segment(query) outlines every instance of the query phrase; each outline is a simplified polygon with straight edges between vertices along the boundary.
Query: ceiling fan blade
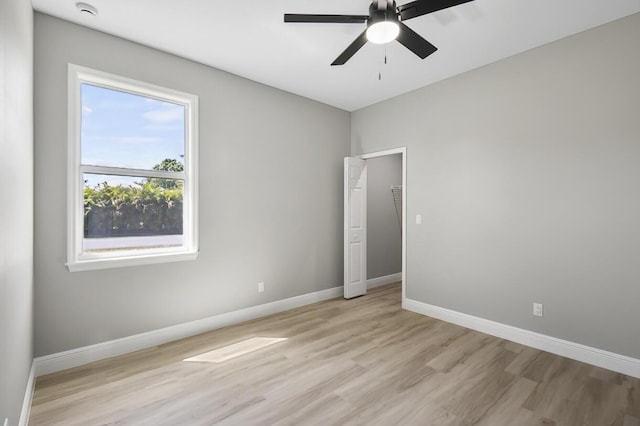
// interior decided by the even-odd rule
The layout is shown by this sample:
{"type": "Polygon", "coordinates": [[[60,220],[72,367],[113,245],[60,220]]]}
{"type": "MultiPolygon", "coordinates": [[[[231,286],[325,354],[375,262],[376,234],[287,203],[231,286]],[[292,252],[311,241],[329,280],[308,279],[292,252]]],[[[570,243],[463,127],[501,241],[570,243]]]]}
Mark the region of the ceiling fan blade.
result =
{"type": "Polygon", "coordinates": [[[406,20],[455,6],[469,2],[474,0],[418,0],[399,6],[397,9],[402,21],[406,20]]]}
{"type": "Polygon", "coordinates": [[[436,47],[416,33],[407,26],[399,21],[400,31],[396,40],[399,42],[418,56],[423,59],[438,50],[436,47]]]}
{"type": "Polygon", "coordinates": [[[364,23],[368,20],[368,15],[328,15],[306,14],[284,14],[284,22],[297,23],[364,23]]]}
{"type": "Polygon", "coordinates": [[[345,64],[356,52],[366,44],[367,40],[366,33],[366,29],[362,34],[355,39],[339,57],[335,59],[333,63],[331,64],[332,66],[345,64]]]}

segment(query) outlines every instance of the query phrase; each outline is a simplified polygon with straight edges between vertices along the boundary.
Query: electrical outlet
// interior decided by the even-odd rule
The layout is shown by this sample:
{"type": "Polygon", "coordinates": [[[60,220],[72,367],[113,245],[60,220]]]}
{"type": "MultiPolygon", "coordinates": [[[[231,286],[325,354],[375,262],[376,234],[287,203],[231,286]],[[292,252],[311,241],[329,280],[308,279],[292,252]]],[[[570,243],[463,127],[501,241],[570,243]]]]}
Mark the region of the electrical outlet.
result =
{"type": "Polygon", "coordinates": [[[258,282],[258,292],[260,293],[264,292],[264,282],[258,282]]]}
{"type": "Polygon", "coordinates": [[[421,223],[422,225],[422,216],[421,214],[417,214],[416,217],[416,224],[420,225],[421,223]]]}
{"type": "Polygon", "coordinates": [[[533,314],[534,316],[543,317],[543,304],[534,302],[533,305],[533,314]]]}

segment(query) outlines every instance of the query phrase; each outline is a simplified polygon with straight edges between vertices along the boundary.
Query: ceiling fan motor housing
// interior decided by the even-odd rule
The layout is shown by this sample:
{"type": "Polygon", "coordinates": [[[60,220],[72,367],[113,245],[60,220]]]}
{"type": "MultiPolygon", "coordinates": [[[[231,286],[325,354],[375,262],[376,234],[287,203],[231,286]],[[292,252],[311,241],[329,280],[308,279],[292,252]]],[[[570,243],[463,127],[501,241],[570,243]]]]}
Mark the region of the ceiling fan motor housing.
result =
{"type": "Polygon", "coordinates": [[[369,17],[367,21],[367,25],[368,27],[378,22],[384,21],[399,22],[399,16],[396,10],[396,5],[395,1],[377,0],[379,1],[373,1],[369,8],[369,17]],[[382,3],[382,7],[378,6],[382,3]]]}

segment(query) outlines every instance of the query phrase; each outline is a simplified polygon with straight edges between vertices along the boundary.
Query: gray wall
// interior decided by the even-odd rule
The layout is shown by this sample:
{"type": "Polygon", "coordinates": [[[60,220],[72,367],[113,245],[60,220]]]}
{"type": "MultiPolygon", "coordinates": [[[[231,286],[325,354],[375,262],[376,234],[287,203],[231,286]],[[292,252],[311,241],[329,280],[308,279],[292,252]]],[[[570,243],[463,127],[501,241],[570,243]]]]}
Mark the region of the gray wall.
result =
{"type": "Polygon", "coordinates": [[[106,341],[264,303],[342,285],[342,158],[350,153],[350,117],[349,113],[140,45],[36,13],[35,24],[35,151],[36,155],[35,278],[35,353],[39,356],[106,341]],[[67,66],[69,62],[195,94],[200,100],[200,256],[196,261],[72,273],[64,266],[66,251],[66,180],[67,66]],[[257,281],[265,281],[265,293],[257,293],[257,281]]]}
{"type": "Polygon", "coordinates": [[[7,416],[12,426],[18,422],[33,357],[33,106],[33,14],[30,0],[1,0],[0,6],[0,194],[3,204],[0,210],[0,425],[7,416]]]}
{"type": "Polygon", "coordinates": [[[640,321],[640,141],[640,13],[358,111],[352,113],[352,153],[370,152],[407,145],[408,243],[407,288],[409,298],[640,359],[638,328],[640,321]],[[545,318],[532,317],[532,301],[544,303],[545,318]],[[423,225],[415,225],[415,214],[423,214],[423,225]]]}
{"type": "Polygon", "coordinates": [[[374,158],[367,160],[367,173],[368,177],[367,190],[367,279],[385,276],[402,272],[402,260],[401,227],[396,211],[391,191],[391,185],[402,185],[402,156],[398,154],[374,158]]]}

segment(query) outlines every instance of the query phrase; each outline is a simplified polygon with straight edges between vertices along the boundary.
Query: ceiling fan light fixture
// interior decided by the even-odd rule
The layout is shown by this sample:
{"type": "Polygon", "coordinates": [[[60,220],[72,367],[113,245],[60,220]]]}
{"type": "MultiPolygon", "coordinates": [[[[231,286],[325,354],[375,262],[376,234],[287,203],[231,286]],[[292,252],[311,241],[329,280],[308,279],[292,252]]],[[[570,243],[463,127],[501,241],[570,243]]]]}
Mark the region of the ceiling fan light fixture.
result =
{"type": "Polygon", "coordinates": [[[366,32],[366,36],[368,41],[375,44],[384,44],[392,41],[396,39],[398,35],[400,30],[399,26],[396,22],[390,21],[379,21],[369,26],[366,32]]]}

